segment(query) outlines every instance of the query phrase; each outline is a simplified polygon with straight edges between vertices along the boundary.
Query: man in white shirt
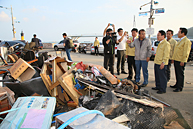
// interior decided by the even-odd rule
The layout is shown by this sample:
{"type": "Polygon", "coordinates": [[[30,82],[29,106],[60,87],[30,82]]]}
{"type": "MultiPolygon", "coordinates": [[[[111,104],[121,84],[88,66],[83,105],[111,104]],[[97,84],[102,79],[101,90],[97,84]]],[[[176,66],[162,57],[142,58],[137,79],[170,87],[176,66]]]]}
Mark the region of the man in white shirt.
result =
{"type": "Polygon", "coordinates": [[[127,74],[124,69],[126,54],[125,56],[126,44],[127,40],[126,35],[127,35],[126,31],[123,35],[123,29],[121,28],[118,29],[118,32],[119,36],[118,34],[117,39],[119,43],[117,46],[117,75],[120,75],[120,63],[121,65],[121,73],[126,74],[127,74]]]}

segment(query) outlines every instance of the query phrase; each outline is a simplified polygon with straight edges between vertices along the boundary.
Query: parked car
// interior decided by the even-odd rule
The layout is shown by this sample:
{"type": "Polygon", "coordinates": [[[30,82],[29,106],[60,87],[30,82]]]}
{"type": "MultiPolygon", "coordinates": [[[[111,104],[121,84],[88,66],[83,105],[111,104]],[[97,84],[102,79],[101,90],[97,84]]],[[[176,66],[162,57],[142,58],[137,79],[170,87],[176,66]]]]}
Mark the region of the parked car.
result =
{"type": "MultiPolygon", "coordinates": [[[[63,41],[65,40],[61,40],[60,42],[54,45],[54,50],[56,51],[60,49],[65,49],[63,45],[63,41]]],[[[76,40],[73,41],[74,47],[73,46],[72,51],[77,52],[77,48],[79,47],[80,43],[76,40]]]]}
{"type": "MultiPolygon", "coordinates": [[[[100,54],[104,54],[104,47],[102,43],[100,41],[99,49],[98,47],[99,53],[100,54]]],[[[91,46],[91,54],[94,54],[95,53],[94,42],[91,46]]]]}
{"type": "Polygon", "coordinates": [[[43,44],[41,40],[39,38],[40,49],[43,49],[43,44]]]}
{"type": "Polygon", "coordinates": [[[54,50],[57,51],[60,49],[64,49],[63,41],[65,40],[61,40],[60,42],[54,45],[54,50]]]}
{"type": "Polygon", "coordinates": [[[161,41],[153,41],[152,46],[152,56],[149,58],[152,60],[155,58],[156,52],[158,45],[160,42],[161,41]]]}
{"type": "Polygon", "coordinates": [[[74,47],[72,49],[73,52],[77,52],[80,44],[77,40],[75,40],[73,41],[74,47]]]}
{"type": "Polygon", "coordinates": [[[10,46],[12,46],[19,43],[20,48],[21,47],[24,47],[25,45],[26,44],[20,41],[4,41],[0,43],[0,47],[7,47],[7,43],[6,45],[7,42],[10,46]]]}
{"type": "Polygon", "coordinates": [[[0,43],[0,52],[1,56],[5,59],[7,59],[8,49],[10,47],[15,45],[17,46],[13,47],[15,50],[16,50],[20,48],[24,48],[25,45],[26,44],[20,41],[15,41],[17,40],[13,41],[4,41],[0,43]],[[19,45],[16,45],[17,43],[19,45]]]}
{"type": "MultiPolygon", "coordinates": [[[[103,56],[104,52],[104,47],[102,43],[100,41],[100,45],[98,49],[99,49],[99,54],[102,54],[103,56]]],[[[91,54],[94,54],[95,53],[94,44],[94,42],[91,46],[91,54]]],[[[115,55],[117,55],[117,46],[115,44],[115,55]]]]}

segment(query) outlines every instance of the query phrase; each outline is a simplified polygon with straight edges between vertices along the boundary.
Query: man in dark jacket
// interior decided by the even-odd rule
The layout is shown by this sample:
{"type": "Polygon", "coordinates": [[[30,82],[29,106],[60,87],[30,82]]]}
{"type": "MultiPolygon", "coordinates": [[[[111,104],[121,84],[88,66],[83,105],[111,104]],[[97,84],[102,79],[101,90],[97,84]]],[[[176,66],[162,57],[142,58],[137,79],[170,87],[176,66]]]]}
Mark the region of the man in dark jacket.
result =
{"type": "Polygon", "coordinates": [[[40,39],[36,38],[36,34],[32,35],[35,37],[33,38],[32,38],[31,42],[35,42],[35,48],[39,48],[40,45],[39,40],[40,39]]]}
{"type": "Polygon", "coordinates": [[[113,30],[109,28],[108,30],[107,28],[106,35],[103,39],[104,51],[104,68],[107,69],[108,67],[109,66],[110,66],[110,70],[111,74],[115,75],[114,74],[114,68],[115,52],[115,44],[117,43],[116,38],[113,38],[112,34],[113,30]]]}
{"type": "Polygon", "coordinates": [[[70,47],[70,43],[69,38],[68,38],[66,33],[64,33],[62,34],[64,39],[63,42],[65,44],[63,44],[65,48],[66,53],[69,61],[72,61],[70,54],[70,52],[72,49],[70,47]]]}

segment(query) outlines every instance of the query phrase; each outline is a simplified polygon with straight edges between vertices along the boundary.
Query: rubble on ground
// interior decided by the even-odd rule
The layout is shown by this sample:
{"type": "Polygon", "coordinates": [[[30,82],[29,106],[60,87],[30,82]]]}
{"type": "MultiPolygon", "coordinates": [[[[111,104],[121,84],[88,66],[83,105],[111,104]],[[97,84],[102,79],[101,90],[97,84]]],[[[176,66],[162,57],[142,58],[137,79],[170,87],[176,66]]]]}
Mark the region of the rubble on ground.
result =
{"type": "MultiPolygon", "coordinates": [[[[125,128],[138,129],[146,129],[153,128],[160,129],[169,124],[178,117],[175,111],[170,107],[168,107],[162,103],[151,99],[151,97],[145,96],[141,93],[140,87],[131,80],[123,79],[119,79],[108,71],[103,67],[99,65],[89,64],[85,64],[82,62],[73,63],[68,61],[64,58],[58,57],[52,57],[45,61],[42,67],[41,72],[35,69],[30,65],[24,61],[20,60],[13,65],[10,72],[12,77],[16,80],[13,82],[4,82],[5,86],[12,90],[15,94],[15,98],[19,98],[23,96],[47,96],[52,97],[56,99],[56,105],[54,113],[69,112],[67,114],[63,114],[63,116],[74,116],[78,114],[77,112],[79,107],[83,107],[87,109],[80,109],[85,111],[90,110],[90,111],[95,110],[102,112],[105,116],[104,121],[108,121],[109,123],[113,123],[117,128],[121,123],[125,128]],[[70,112],[76,112],[74,115],[69,113],[70,112]]],[[[55,117],[56,121],[57,128],[64,123],[68,121],[65,119],[60,115],[55,117]]],[[[70,124],[70,126],[75,128],[84,127],[82,122],[77,122],[81,125],[74,127],[75,123],[70,124]]],[[[105,126],[101,122],[101,127],[105,126]]],[[[97,118],[96,117],[96,121],[99,122],[97,118]]],[[[66,128],[70,128],[69,126],[66,128]]],[[[78,112],[81,113],[82,111],[78,112]]]]}

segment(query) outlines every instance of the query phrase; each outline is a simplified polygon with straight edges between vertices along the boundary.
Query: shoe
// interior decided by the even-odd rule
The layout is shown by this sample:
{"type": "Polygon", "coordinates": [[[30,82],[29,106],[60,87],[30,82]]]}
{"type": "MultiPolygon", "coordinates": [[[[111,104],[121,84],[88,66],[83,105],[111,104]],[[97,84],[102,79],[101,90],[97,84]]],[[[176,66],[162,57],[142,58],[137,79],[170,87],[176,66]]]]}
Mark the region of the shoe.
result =
{"type": "Polygon", "coordinates": [[[148,84],[144,84],[140,85],[140,87],[146,87],[147,85],[148,84]]]}
{"type": "Polygon", "coordinates": [[[153,87],[152,90],[160,90],[156,87],[153,87]]]}
{"type": "Polygon", "coordinates": [[[138,82],[134,81],[135,84],[140,84],[140,82],[138,82]]]}
{"type": "Polygon", "coordinates": [[[123,74],[128,74],[124,71],[120,72],[123,74]]]}
{"type": "Polygon", "coordinates": [[[120,72],[117,72],[117,75],[120,75],[120,72]]]}
{"type": "Polygon", "coordinates": [[[171,88],[177,88],[175,85],[173,86],[170,85],[171,88]]]}
{"type": "Polygon", "coordinates": [[[162,94],[167,92],[160,91],[157,91],[157,94],[162,94]]]}
{"type": "Polygon", "coordinates": [[[132,77],[128,76],[127,79],[128,80],[132,80],[132,77]]]}
{"type": "Polygon", "coordinates": [[[176,89],[172,91],[174,92],[181,92],[182,90],[183,89],[176,88],[176,89]]]}

